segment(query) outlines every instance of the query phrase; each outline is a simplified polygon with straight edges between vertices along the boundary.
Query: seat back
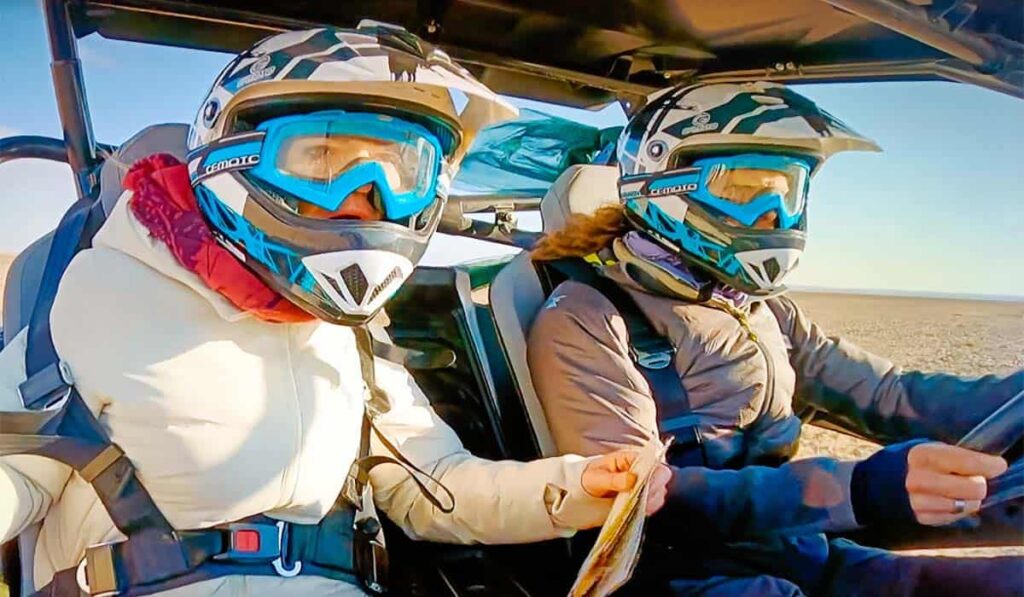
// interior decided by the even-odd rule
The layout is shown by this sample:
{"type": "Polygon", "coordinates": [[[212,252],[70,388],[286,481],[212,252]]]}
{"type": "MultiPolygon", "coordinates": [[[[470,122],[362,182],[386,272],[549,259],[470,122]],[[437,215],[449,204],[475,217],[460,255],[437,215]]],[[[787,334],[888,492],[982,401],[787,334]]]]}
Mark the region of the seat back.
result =
{"type": "MultiPolygon", "coordinates": [[[[123,191],[122,182],[129,167],[137,160],[156,153],[168,153],[181,160],[185,160],[188,124],[162,124],[147,127],[124,143],[112,156],[107,158],[100,169],[100,198],[106,214],[110,213],[123,191]]],[[[2,329],[5,340],[11,339],[28,325],[39,291],[40,284],[53,236],[50,232],[30,245],[15,258],[8,271],[2,299],[2,329]]],[[[12,591],[17,591],[20,584],[20,595],[34,594],[33,581],[34,552],[39,530],[38,523],[19,534],[16,550],[11,543],[3,545],[2,556],[5,576],[12,577],[19,571],[20,577],[5,579],[12,583],[12,591]],[[20,566],[13,560],[20,559],[20,566]]]]}
{"type": "MultiPolygon", "coordinates": [[[[117,151],[103,163],[100,173],[100,199],[108,215],[123,191],[122,182],[128,168],[137,160],[156,153],[168,153],[181,160],[185,160],[188,124],[161,124],[147,127],[121,145],[117,151]]],[[[38,294],[40,282],[52,239],[52,232],[36,241],[18,255],[12,263],[7,275],[2,304],[4,337],[10,339],[27,326],[38,294]]]]}
{"type": "Polygon", "coordinates": [[[509,458],[501,426],[494,380],[488,366],[481,327],[471,295],[472,291],[469,274],[460,268],[419,266],[388,303],[387,314],[390,321],[388,332],[393,342],[401,347],[435,354],[439,351],[451,351],[455,357],[454,363],[446,367],[423,369],[410,367],[410,371],[434,410],[457,434],[466,448],[475,455],[493,459],[509,458]]]}
{"type": "MultiPolygon", "coordinates": [[[[497,274],[490,288],[490,303],[499,338],[521,400],[532,426],[541,456],[552,456],[558,453],[554,444],[541,403],[536,394],[527,362],[526,339],[535,316],[542,306],[546,298],[542,285],[528,253],[524,252],[517,256],[497,274]]],[[[566,170],[549,190],[541,204],[543,230],[548,233],[562,228],[571,214],[591,214],[601,206],[618,202],[617,180],[619,171],[614,166],[576,165],[566,170]]]]}

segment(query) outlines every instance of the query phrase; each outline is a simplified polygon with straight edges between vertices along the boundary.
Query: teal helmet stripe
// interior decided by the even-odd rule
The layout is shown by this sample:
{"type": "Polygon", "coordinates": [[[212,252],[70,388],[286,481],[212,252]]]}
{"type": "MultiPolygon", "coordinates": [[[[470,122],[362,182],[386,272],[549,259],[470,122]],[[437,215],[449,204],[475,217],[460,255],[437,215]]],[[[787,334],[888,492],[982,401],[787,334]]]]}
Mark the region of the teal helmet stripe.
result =
{"type": "MultiPolygon", "coordinates": [[[[721,127],[736,118],[765,106],[754,100],[751,93],[740,93],[726,103],[716,107],[706,112],[709,118],[709,123],[718,123],[719,127],[705,132],[721,132],[721,127]]],[[[684,133],[687,129],[695,126],[695,119],[706,113],[702,112],[690,118],[682,120],[664,129],[665,133],[681,139],[688,137],[692,134],[701,134],[700,132],[692,133],[684,133]]]]}
{"type": "Polygon", "coordinates": [[[789,118],[800,118],[801,114],[793,110],[779,107],[773,110],[767,110],[743,119],[732,129],[729,132],[733,134],[755,134],[761,126],[789,118]]]}
{"type": "Polygon", "coordinates": [[[643,208],[640,202],[634,200],[627,202],[626,207],[639,216],[646,225],[647,230],[654,233],[655,238],[659,238],[676,248],[684,251],[683,255],[706,267],[710,266],[729,275],[746,277],[739,262],[735,258],[729,248],[713,242],[695,230],[667,214],[652,202],[647,202],[643,208]]]}
{"type": "MultiPolygon", "coordinates": [[[[254,48],[240,55],[235,62],[240,62],[246,59],[256,59],[246,68],[242,68],[225,76],[221,85],[233,93],[256,81],[281,76],[281,70],[296,58],[322,53],[341,43],[334,29],[325,29],[314,34],[301,43],[259,55],[254,54],[254,48]]],[[[328,55],[329,60],[346,59],[356,54],[350,48],[347,54],[341,55],[337,52],[328,55]]]]}

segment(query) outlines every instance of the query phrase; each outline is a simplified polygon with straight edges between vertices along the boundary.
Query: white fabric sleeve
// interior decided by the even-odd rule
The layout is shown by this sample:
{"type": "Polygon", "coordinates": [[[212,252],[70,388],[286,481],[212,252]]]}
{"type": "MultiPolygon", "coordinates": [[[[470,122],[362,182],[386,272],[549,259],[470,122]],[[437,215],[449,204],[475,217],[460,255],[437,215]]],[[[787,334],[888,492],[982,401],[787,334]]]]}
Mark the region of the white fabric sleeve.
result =
{"type": "MultiPolygon", "coordinates": [[[[437,416],[409,373],[399,365],[376,359],[377,384],[390,398],[391,410],[376,419],[377,428],[409,460],[448,488],[454,496],[455,506],[451,513],[444,513],[425,498],[406,470],[395,464],[384,464],[373,469],[370,476],[377,505],[412,538],[454,543],[523,543],[570,536],[578,529],[601,525],[613,500],[595,498],[586,493],[581,485],[582,473],[589,460],[573,455],[527,462],[491,461],[475,457],[467,452],[452,429],[437,416]]],[[[371,455],[393,456],[372,433],[371,455]]],[[[428,488],[438,493],[442,504],[448,504],[447,497],[432,483],[427,482],[428,488]]]]}

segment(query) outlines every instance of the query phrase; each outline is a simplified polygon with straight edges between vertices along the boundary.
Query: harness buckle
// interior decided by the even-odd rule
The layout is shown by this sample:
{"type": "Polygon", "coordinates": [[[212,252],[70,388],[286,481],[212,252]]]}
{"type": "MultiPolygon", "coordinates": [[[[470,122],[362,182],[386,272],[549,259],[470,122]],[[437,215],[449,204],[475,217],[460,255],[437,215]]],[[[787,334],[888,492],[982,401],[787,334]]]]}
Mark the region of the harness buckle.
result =
{"type": "Polygon", "coordinates": [[[251,561],[256,560],[271,561],[280,557],[281,553],[280,548],[281,544],[280,531],[276,526],[267,524],[247,523],[231,523],[226,528],[229,538],[229,548],[226,552],[213,556],[214,559],[251,561]]]}
{"type": "Polygon", "coordinates": [[[83,593],[92,597],[108,597],[115,596],[120,593],[113,555],[113,548],[116,542],[112,542],[88,547],[83,558],[76,569],[76,580],[79,588],[83,593]]]}
{"type": "Polygon", "coordinates": [[[276,524],[252,523],[231,523],[222,528],[229,534],[229,550],[213,556],[214,560],[230,560],[246,562],[258,561],[269,562],[280,577],[292,577],[298,575],[302,567],[302,561],[295,561],[290,565],[285,561],[287,546],[289,524],[283,521],[277,521],[276,524]]]}

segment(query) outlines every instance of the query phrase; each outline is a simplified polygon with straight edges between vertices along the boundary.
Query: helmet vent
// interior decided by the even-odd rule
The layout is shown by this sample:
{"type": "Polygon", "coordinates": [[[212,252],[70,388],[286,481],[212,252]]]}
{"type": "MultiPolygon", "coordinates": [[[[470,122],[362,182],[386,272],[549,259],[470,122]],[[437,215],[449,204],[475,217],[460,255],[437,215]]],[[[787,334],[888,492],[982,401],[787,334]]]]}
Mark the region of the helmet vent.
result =
{"type": "Polygon", "coordinates": [[[358,304],[362,304],[369,286],[366,276],[358,264],[353,264],[339,271],[339,274],[349,291],[354,301],[358,304]]]}
{"type": "Polygon", "coordinates": [[[763,264],[764,271],[768,280],[775,282],[778,278],[781,271],[781,266],[775,257],[767,259],[763,264]]]}
{"type": "Polygon", "coordinates": [[[328,276],[323,277],[338,295],[343,295],[342,291],[339,285],[336,280],[332,277],[328,276]]]}

